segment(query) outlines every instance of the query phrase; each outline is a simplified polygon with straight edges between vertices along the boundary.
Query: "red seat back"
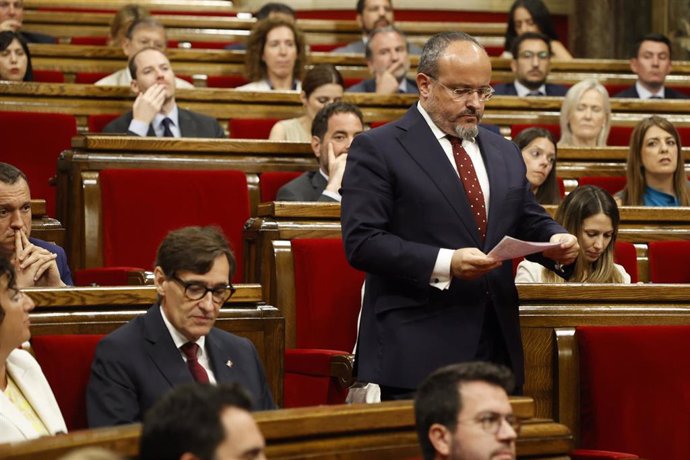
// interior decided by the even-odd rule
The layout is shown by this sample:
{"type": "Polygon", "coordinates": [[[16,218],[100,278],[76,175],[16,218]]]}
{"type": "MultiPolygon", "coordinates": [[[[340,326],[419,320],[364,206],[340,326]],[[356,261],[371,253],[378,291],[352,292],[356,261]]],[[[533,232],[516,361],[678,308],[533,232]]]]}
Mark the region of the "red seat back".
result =
{"type": "Polygon", "coordinates": [[[551,132],[553,138],[557,143],[560,138],[560,126],[557,124],[512,124],[511,127],[511,138],[515,138],[519,133],[528,128],[536,127],[546,129],[551,132]]]}
{"type": "Polygon", "coordinates": [[[243,85],[250,82],[242,75],[229,75],[217,76],[209,75],[207,78],[207,87],[231,88],[235,88],[243,85]]]}
{"type": "Polygon", "coordinates": [[[612,126],[610,130],[607,142],[607,146],[628,146],[630,141],[630,136],[634,128],[631,126],[612,126]]]}
{"type": "Polygon", "coordinates": [[[231,245],[237,262],[237,271],[233,279],[235,283],[242,281],[243,253],[243,227],[249,216],[249,201],[246,177],[242,171],[222,170],[160,170],[132,169],[128,170],[103,170],[100,174],[103,232],[103,260],[105,266],[132,266],[152,269],[157,248],[168,232],[181,227],[195,225],[199,226],[216,225],[222,229],[231,245]]]}
{"type": "Polygon", "coordinates": [[[27,176],[33,198],[46,199],[47,212],[49,216],[55,216],[55,188],[48,183],[56,174],[58,157],[63,150],[70,148],[71,144],[71,138],[77,134],[77,124],[74,115],[54,113],[19,112],[2,111],[0,115],[0,138],[2,142],[0,161],[12,164],[22,170],[27,176]]]}
{"type": "Polygon", "coordinates": [[[302,172],[296,171],[275,171],[271,172],[265,172],[260,175],[260,202],[268,202],[275,201],[278,191],[281,187],[302,174],[302,172]]]}
{"type": "Polygon", "coordinates": [[[96,345],[104,335],[78,335],[37,336],[31,339],[31,346],[56,398],[68,430],[71,431],[88,428],[86,413],[86,405],[85,396],[96,345]]]}
{"type": "Polygon", "coordinates": [[[77,72],[75,76],[75,83],[82,84],[93,84],[111,74],[107,72],[77,72]]]}
{"type": "Polygon", "coordinates": [[[583,176],[578,179],[578,185],[593,185],[601,188],[613,195],[623,189],[626,184],[626,176],[583,176]]]}
{"type": "Polygon", "coordinates": [[[622,265],[630,276],[632,283],[638,283],[638,276],[637,253],[634,245],[628,242],[616,241],[615,246],[614,259],[615,263],[622,265]]]}
{"type": "Polygon", "coordinates": [[[627,326],[623,327],[578,327],[576,335],[579,347],[580,377],[580,402],[581,448],[628,451],[650,460],[683,459],[688,457],[687,432],[690,425],[690,393],[687,388],[690,377],[690,359],[687,352],[690,348],[690,326],[627,326]]]}
{"type": "Polygon", "coordinates": [[[112,121],[120,116],[120,114],[99,114],[95,115],[88,115],[88,131],[91,133],[101,133],[105,127],[112,121]]]}
{"type": "Polygon", "coordinates": [[[296,348],[321,348],[351,352],[355,343],[357,330],[357,320],[361,304],[361,290],[365,275],[351,267],[347,261],[341,239],[295,239],[291,243],[294,263],[296,312],[296,348]]]}
{"type": "Polygon", "coordinates": [[[690,283],[690,266],[687,264],[690,259],[690,241],[653,241],[648,244],[649,273],[650,282],[655,283],[690,283]]]}
{"type": "Polygon", "coordinates": [[[229,137],[233,139],[268,139],[271,129],[278,119],[236,119],[229,119],[229,137]]]}
{"type": "Polygon", "coordinates": [[[76,36],[70,38],[70,44],[77,45],[102,46],[106,46],[110,38],[106,36],[76,36]]]}
{"type": "Polygon", "coordinates": [[[32,70],[33,76],[33,81],[37,82],[46,83],[64,83],[64,75],[61,71],[57,70],[32,70]]]}

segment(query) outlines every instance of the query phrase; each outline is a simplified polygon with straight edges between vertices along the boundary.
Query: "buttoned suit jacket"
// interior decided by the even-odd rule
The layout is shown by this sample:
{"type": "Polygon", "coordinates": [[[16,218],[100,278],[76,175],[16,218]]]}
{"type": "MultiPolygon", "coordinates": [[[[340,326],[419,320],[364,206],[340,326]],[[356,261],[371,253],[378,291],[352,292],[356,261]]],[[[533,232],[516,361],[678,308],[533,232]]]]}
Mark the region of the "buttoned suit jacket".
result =
{"type": "MultiPolygon", "coordinates": [[[[183,109],[178,107],[178,118],[181,137],[220,138],[226,138],[222,128],[216,119],[202,114],[183,109]]],[[[129,126],[133,118],[133,113],[130,111],[114,120],[109,123],[103,130],[104,133],[124,133],[136,135],[129,131],[129,126]]],[[[156,136],[153,126],[149,125],[147,136],[152,137],[156,136]]]]}
{"type": "MultiPolygon", "coordinates": [[[[53,393],[37,361],[26,350],[13,350],[7,359],[7,371],[41,420],[50,434],[54,434],[62,432],[67,433],[67,428],[53,393]]],[[[14,404],[12,404],[4,392],[0,391],[0,443],[19,441],[37,438],[39,434],[14,404]]]]}
{"type": "MultiPolygon", "coordinates": [[[[477,140],[490,182],[490,197],[486,241],[481,241],[462,183],[438,141],[415,105],[400,120],[357,135],[350,148],[342,188],[341,222],[346,255],[354,267],[367,273],[356,356],[356,372],[360,380],[396,387],[414,389],[432,371],[446,364],[472,360],[476,357],[486,306],[493,304],[518,384],[523,382],[523,358],[519,322],[517,293],[513,280],[511,260],[505,261],[501,267],[476,280],[453,279],[448,290],[441,290],[429,285],[440,247],[451,249],[474,247],[487,253],[506,235],[530,241],[548,241],[553,234],[566,231],[552,220],[534,199],[525,176],[525,165],[518,147],[480,126],[477,140]]],[[[539,255],[538,260],[549,265],[547,260],[539,255]]]]}
{"type": "MultiPolygon", "coordinates": [[[[509,83],[501,83],[494,86],[495,94],[496,95],[517,96],[518,94],[514,82],[509,83]]],[[[567,92],[567,88],[561,85],[545,83],[546,96],[564,96],[567,92]]]]}
{"type": "MultiPolygon", "coordinates": [[[[195,382],[187,366],[164,323],[159,305],[155,304],[144,315],[136,318],[107,336],[98,343],[92,365],[90,379],[87,387],[86,402],[89,427],[109,426],[139,422],[147,410],[161,397],[178,385],[195,382]]],[[[209,362],[218,383],[229,382],[239,382],[252,396],[254,408],[260,410],[271,409],[275,407],[257,352],[250,340],[239,337],[217,328],[212,328],[205,340],[205,348],[208,352],[209,362]]]]}
{"type": "Polygon", "coordinates": [[[306,172],[284,185],[277,191],[276,201],[298,201],[313,202],[317,201],[324,202],[332,202],[337,201],[332,198],[322,194],[328,183],[321,173],[317,171],[306,172]]]}
{"type": "MultiPolygon", "coordinates": [[[[681,92],[668,87],[664,87],[664,91],[665,99],[686,99],[690,98],[687,94],[681,92]]],[[[640,97],[635,85],[634,85],[614,95],[613,97],[618,98],[638,98],[640,97]]]]}
{"type": "MultiPolygon", "coordinates": [[[[350,87],[346,90],[347,92],[364,93],[376,93],[376,83],[375,79],[368,79],[360,82],[350,87]]],[[[417,94],[419,93],[416,81],[406,77],[406,89],[405,94],[417,94]]]]}

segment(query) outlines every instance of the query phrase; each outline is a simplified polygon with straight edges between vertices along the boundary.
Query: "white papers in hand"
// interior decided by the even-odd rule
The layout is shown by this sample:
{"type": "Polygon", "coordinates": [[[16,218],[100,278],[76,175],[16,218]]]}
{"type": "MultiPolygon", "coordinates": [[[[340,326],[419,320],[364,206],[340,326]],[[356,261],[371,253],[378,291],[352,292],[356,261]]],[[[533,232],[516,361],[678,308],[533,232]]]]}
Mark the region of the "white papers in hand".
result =
{"type": "Polygon", "coordinates": [[[488,254],[488,256],[500,261],[521,257],[559,246],[559,242],[552,243],[546,242],[531,242],[523,241],[509,236],[505,236],[488,254]]]}

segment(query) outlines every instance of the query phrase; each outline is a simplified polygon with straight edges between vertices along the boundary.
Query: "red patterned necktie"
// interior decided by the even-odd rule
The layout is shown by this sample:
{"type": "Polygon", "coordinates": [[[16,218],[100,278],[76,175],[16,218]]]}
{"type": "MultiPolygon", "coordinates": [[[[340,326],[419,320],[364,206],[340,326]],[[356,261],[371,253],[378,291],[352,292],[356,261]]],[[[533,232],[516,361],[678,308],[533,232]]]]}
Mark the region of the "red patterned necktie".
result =
{"type": "Polygon", "coordinates": [[[205,370],[198,360],[197,355],[199,347],[195,342],[188,342],[180,347],[187,359],[187,366],[195,380],[200,383],[209,383],[209,377],[205,370]]]}
{"type": "Polygon", "coordinates": [[[456,137],[448,136],[451,142],[453,152],[453,156],[473,214],[477,225],[477,229],[483,242],[486,236],[486,213],[484,197],[474,166],[471,159],[468,154],[462,146],[462,140],[456,137]]]}

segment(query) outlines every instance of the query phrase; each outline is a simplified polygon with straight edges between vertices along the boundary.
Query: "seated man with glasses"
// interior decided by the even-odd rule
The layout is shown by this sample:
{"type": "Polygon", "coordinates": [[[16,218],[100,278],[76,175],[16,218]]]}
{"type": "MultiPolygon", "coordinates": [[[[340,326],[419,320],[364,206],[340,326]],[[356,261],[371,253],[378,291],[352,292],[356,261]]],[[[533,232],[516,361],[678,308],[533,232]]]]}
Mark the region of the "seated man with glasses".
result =
{"type": "Polygon", "coordinates": [[[515,38],[512,45],[512,55],[511,68],[516,80],[511,83],[503,83],[495,85],[495,95],[521,96],[564,96],[567,91],[566,87],[546,82],[549,73],[552,54],[550,39],[546,35],[535,32],[527,32],[515,38]]]}
{"type": "Polygon", "coordinates": [[[469,362],[444,367],[431,374],[419,387],[415,400],[415,413],[418,436],[424,460],[464,460],[498,458],[506,460],[516,458],[516,439],[520,431],[520,421],[513,413],[508,397],[514,386],[513,376],[507,368],[484,362],[469,362]]]}
{"type": "Polygon", "coordinates": [[[214,384],[236,382],[244,386],[251,396],[254,410],[271,409],[275,407],[256,349],[250,341],[214,327],[215,321],[223,304],[231,297],[235,290],[229,281],[235,269],[235,259],[225,238],[219,230],[211,227],[187,227],[170,232],[158,248],[154,272],[158,301],[142,316],[136,318],[107,336],[98,344],[92,366],[90,380],[87,389],[87,414],[90,427],[110,426],[141,421],[146,411],[162,396],[178,385],[195,381],[214,384]]]}

